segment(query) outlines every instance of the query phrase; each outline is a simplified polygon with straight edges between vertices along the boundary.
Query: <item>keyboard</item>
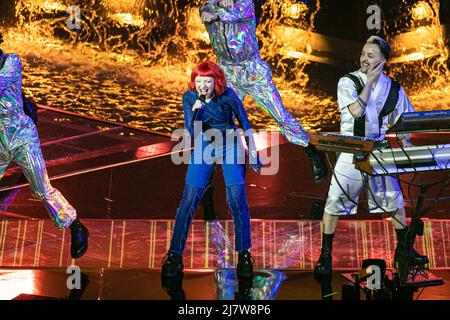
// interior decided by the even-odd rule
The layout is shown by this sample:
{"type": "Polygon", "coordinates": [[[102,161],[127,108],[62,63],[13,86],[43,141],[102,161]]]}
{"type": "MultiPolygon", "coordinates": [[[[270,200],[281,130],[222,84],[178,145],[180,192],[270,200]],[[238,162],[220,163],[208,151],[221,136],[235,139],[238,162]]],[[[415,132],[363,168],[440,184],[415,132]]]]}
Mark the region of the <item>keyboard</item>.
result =
{"type": "Polygon", "coordinates": [[[423,132],[450,131],[450,110],[437,110],[435,111],[413,112],[407,113],[403,113],[400,118],[397,122],[389,131],[398,133],[423,132]]]}
{"type": "Polygon", "coordinates": [[[375,150],[364,156],[354,158],[355,166],[357,169],[370,175],[385,175],[409,173],[448,170],[450,169],[450,144],[443,144],[439,145],[435,145],[419,146],[407,148],[391,148],[375,150]]]}
{"type": "Polygon", "coordinates": [[[310,133],[310,143],[316,146],[317,149],[327,151],[343,152],[357,154],[361,154],[382,148],[388,147],[389,145],[388,141],[384,140],[378,140],[364,137],[354,136],[345,135],[336,133],[310,133]]]}

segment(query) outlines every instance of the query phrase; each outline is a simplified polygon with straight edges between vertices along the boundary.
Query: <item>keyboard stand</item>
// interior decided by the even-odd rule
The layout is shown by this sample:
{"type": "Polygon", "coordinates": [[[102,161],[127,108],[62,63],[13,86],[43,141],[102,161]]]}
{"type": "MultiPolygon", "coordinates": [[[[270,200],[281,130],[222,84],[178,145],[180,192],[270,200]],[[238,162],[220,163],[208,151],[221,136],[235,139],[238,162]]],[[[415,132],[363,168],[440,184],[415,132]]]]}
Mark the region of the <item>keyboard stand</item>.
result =
{"type": "Polygon", "coordinates": [[[366,282],[358,279],[359,272],[354,272],[341,274],[342,278],[348,281],[348,284],[344,285],[343,289],[342,300],[360,300],[360,289],[365,294],[366,300],[408,300],[412,301],[414,298],[414,293],[418,291],[419,288],[424,288],[434,286],[439,286],[445,284],[442,278],[436,276],[427,270],[424,270],[420,272],[412,273],[408,276],[407,281],[401,284],[399,280],[398,270],[394,269],[386,269],[386,273],[382,282],[380,289],[369,289],[366,282]]]}

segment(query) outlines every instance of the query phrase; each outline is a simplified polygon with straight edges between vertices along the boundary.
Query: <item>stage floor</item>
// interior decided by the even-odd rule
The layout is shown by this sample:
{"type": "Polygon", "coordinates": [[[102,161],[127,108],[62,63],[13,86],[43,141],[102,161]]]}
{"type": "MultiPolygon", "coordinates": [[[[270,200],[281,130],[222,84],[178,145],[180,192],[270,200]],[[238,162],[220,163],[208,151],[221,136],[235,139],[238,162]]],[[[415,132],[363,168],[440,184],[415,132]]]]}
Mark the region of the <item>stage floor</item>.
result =
{"type": "MultiPolygon", "coordinates": [[[[69,250],[70,242],[70,232],[58,230],[50,220],[10,220],[0,221],[0,267],[66,267],[73,264],[86,268],[159,269],[161,261],[169,248],[173,227],[173,220],[132,220],[85,219],[84,222],[90,231],[89,250],[83,257],[75,261],[71,259],[69,250]]],[[[263,220],[251,220],[252,250],[255,268],[262,269],[312,270],[321,250],[321,221],[263,220]]],[[[334,237],[333,250],[333,265],[336,270],[359,270],[364,259],[384,259],[388,267],[392,267],[396,236],[391,221],[340,221],[334,237]]],[[[238,261],[234,245],[234,223],[230,220],[205,221],[196,219],[191,226],[183,256],[186,269],[205,270],[234,267],[238,261]]],[[[429,220],[425,222],[424,236],[416,238],[415,249],[429,257],[429,267],[433,269],[450,269],[450,220],[429,220]]]]}
{"type": "MultiPolygon", "coordinates": [[[[66,273],[66,269],[58,268],[32,269],[0,269],[0,300],[5,300],[17,298],[24,299],[70,299],[93,300],[167,300],[171,299],[206,300],[322,300],[322,294],[321,286],[314,278],[312,272],[296,271],[257,270],[253,279],[250,283],[236,279],[235,269],[219,269],[215,271],[200,272],[196,271],[186,271],[180,284],[180,279],[162,280],[159,271],[155,270],[132,269],[126,270],[82,269],[83,273],[80,290],[69,290],[66,283],[70,274],[66,273]]],[[[414,294],[414,300],[447,300],[450,295],[450,271],[433,271],[433,274],[444,279],[443,285],[418,289],[414,294]]],[[[332,276],[331,289],[333,300],[341,300],[343,293],[342,287],[346,282],[341,275],[346,271],[334,271],[332,276]]],[[[366,299],[362,293],[361,300],[366,299]]]]}
{"type": "MultiPolygon", "coordinates": [[[[46,108],[39,111],[39,131],[43,150],[52,184],[60,190],[76,210],[91,232],[89,250],[83,258],[73,261],[69,254],[70,232],[55,229],[41,203],[31,198],[30,190],[17,167],[9,168],[0,184],[0,266],[9,280],[1,282],[7,289],[0,291],[12,298],[21,293],[66,297],[65,267],[76,264],[86,271],[92,281],[82,298],[97,299],[161,299],[169,298],[162,288],[159,276],[160,262],[169,247],[174,218],[183,190],[186,165],[174,165],[171,159],[172,149],[176,143],[167,136],[46,108]],[[18,267],[16,275],[5,270],[18,267]],[[45,291],[43,283],[53,283],[45,291]],[[10,287],[17,277],[19,283],[10,287]]],[[[312,181],[309,160],[302,149],[283,140],[274,141],[263,133],[256,138],[260,148],[268,148],[273,152],[279,147],[279,171],[277,175],[261,176],[247,169],[247,192],[252,221],[252,251],[256,269],[277,271],[262,271],[257,284],[264,285],[264,279],[281,284],[272,299],[320,299],[320,286],[314,282],[311,271],[320,253],[321,241],[321,219],[331,174],[324,183],[316,184],[312,181]]],[[[225,285],[223,294],[217,291],[217,275],[234,285],[232,268],[236,265],[237,256],[234,247],[233,223],[225,199],[225,189],[220,167],[215,174],[215,201],[218,220],[203,221],[201,207],[189,233],[184,258],[186,270],[184,284],[187,299],[213,299],[224,296],[231,298],[230,288],[225,285]]],[[[366,211],[367,201],[362,197],[358,216],[343,217],[336,232],[333,256],[336,273],[360,269],[362,260],[369,258],[384,259],[390,268],[392,263],[396,240],[391,221],[384,215],[369,215],[366,211]]],[[[416,239],[416,248],[430,258],[430,268],[437,274],[442,273],[449,280],[450,258],[450,190],[444,188],[437,202],[434,197],[440,191],[437,186],[426,197],[425,206],[434,205],[426,215],[424,236],[416,239]]],[[[416,145],[450,142],[450,133],[428,134],[414,134],[411,141],[416,145]]],[[[449,287],[445,285],[426,289],[420,298],[426,298],[428,293],[437,290],[429,299],[450,297],[449,287]]],[[[421,181],[435,181],[448,177],[448,172],[422,174],[421,181]]],[[[405,189],[407,211],[416,204],[407,198],[417,199],[417,188],[408,193],[405,189]]],[[[339,275],[334,274],[333,283],[338,289],[341,285],[339,275]]],[[[405,174],[404,179],[412,178],[405,174]]]]}
{"type": "MultiPolygon", "coordinates": [[[[60,111],[48,107],[39,111],[38,129],[43,152],[52,184],[59,189],[76,209],[81,218],[104,219],[173,219],[183,192],[186,165],[174,165],[171,159],[173,146],[179,143],[168,136],[60,111]]],[[[274,175],[259,175],[251,170],[247,169],[247,194],[252,219],[291,220],[321,220],[331,175],[322,183],[315,184],[312,179],[309,159],[302,148],[286,142],[280,134],[278,141],[271,139],[270,133],[257,135],[257,148],[264,149],[269,148],[272,153],[279,152],[279,172],[274,175]]],[[[17,167],[11,166],[0,183],[0,219],[17,218],[31,218],[46,219],[48,215],[41,203],[31,198],[29,187],[17,167]]],[[[449,219],[450,210],[450,188],[444,188],[437,201],[433,201],[440,190],[441,185],[436,185],[426,196],[425,207],[433,206],[426,216],[433,219],[449,219]]],[[[230,219],[221,167],[217,166],[215,174],[215,189],[214,200],[219,219],[230,219]]],[[[423,133],[412,135],[412,141],[416,146],[450,142],[450,133],[423,133]]],[[[360,202],[359,215],[342,219],[372,219],[381,220],[387,216],[367,214],[367,202],[363,194],[360,202]]],[[[413,182],[432,182],[449,176],[448,171],[423,174],[413,182]]],[[[410,198],[416,201],[418,194],[418,187],[408,191],[403,184],[407,214],[414,203],[409,202],[410,198]]],[[[197,219],[202,217],[202,208],[198,209],[197,219]]],[[[411,175],[402,175],[403,180],[411,179],[411,175]]],[[[331,161],[335,154],[329,153],[331,161]]]]}

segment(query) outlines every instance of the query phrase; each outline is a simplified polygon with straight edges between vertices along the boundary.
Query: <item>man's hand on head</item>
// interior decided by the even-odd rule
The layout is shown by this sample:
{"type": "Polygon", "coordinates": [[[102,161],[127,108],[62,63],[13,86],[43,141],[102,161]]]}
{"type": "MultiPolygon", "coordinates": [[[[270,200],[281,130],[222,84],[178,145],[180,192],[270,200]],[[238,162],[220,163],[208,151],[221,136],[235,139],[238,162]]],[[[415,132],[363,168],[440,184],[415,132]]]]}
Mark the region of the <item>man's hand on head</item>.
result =
{"type": "Polygon", "coordinates": [[[381,60],[379,64],[376,65],[368,71],[367,76],[367,83],[372,85],[376,83],[380,75],[386,62],[384,61],[386,60],[381,60]]]}

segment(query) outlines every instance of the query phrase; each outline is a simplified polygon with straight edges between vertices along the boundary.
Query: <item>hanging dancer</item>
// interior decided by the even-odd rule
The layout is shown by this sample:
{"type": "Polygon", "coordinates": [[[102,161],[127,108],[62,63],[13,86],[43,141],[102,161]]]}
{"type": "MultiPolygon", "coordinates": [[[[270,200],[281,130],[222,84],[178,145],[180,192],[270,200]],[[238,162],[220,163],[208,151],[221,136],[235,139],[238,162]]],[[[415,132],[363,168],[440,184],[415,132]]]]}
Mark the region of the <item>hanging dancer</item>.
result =
{"type": "MultiPolygon", "coordinates": [[[[14,161],[20,168],[29,182],[33,196],[41,201],[59,229],[69,228],[71,232],[71,258],[79,258],[84,255],[88,248],[88,239],[89,233],[87,229],[78,219],[76,211],[67,201],[60,192],[51,186],[42,154],[36,127],[31,118],[26,115],[23,110],[22,91],[22,62],[19,56],[15,54],[5,54],[0,49],[0,179],[2,178],[9,164],[14,161]]],[[[2,39],[0,34],[0,45],[2,39]]]]}
{"type": "Polygon", "coordinates": [[[270,66],[259,56],[259,48],[255,32],[256,28],[255,11],[253,0],[205,0],[200,9],[201,18],[208,32],[213,49],[217,57],[217,63],[224,71],[229,85],[237,94],[242,101],[248,93],[265,112],[269,113],[276,122],[284,136],[292,143],[302,146],[311,160],[312,174],[315,182],[321,182],[327,176],[327,169],[324,154],[316,149],[313,145],[309,144],[309,136],[300,123],[284,106],[280,95],[273,81],[270,66]]]}

